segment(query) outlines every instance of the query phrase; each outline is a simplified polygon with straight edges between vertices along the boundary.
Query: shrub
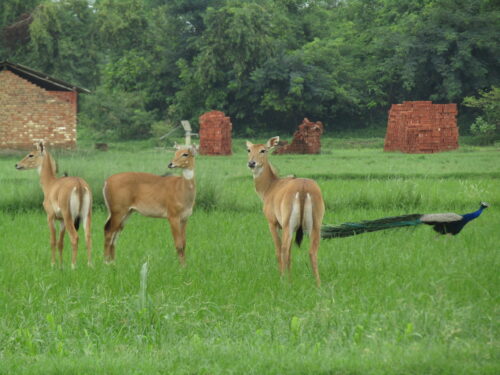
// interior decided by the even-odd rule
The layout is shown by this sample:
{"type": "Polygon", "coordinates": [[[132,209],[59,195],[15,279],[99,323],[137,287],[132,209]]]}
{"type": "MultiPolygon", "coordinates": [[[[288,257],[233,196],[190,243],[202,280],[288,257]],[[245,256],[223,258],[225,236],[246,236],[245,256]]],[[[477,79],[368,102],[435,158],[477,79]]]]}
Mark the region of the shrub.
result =
{"type": "Polygon", "coordinates": [[[155,111],[148,111],[146,108],[144,95],[140,92],[126,92],[117,89],[113,90],[100,88],[94,94],[83,97],[81,115],[81,126],[92,131],[96,140],[120,140],[141,139],[148,138],[151,134],[151,125],[156,121],[155,111]]]}
{"type": "Polygon", "coordinates": [[[472,134],[477,142],[480,144],[491,144],[500,137],[500,88],[493,86],[489,91],[485,90],[478,90],[478,97],[468,97],[464,98],[463,105],[480,110],[482,114],[476,118],[470,129],[472,134]]]}

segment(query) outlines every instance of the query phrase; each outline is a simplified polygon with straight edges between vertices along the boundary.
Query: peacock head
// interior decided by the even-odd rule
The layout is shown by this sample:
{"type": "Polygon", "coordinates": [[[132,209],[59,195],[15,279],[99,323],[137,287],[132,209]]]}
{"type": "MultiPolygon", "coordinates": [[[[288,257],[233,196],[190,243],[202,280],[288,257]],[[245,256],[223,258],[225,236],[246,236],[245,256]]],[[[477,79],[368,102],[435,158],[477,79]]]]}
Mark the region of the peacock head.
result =
{"type": "Polygon", "coordinates": [[[480,205],[481,208],[484,209],[489,207],[489,204],[486,202],[481,202],[480,205]]]}

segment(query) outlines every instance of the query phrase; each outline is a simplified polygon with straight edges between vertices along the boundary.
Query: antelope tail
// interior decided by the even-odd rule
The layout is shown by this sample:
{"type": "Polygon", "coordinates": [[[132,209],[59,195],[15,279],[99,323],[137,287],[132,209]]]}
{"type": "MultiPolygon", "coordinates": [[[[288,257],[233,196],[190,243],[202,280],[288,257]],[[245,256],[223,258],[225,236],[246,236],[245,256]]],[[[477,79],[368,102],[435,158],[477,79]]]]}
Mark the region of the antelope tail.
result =
{"type": "Polygon", "coordinates": [[[297,192],[293,200],[292,205],[292,209],[290,215],[290,219],[289,226],[292,236],[295,231],[295,241],[298,246],[300,246],[303,238],[303,230],[301,220],[302,215],[301,210],[300,194],[301,193],[297,192]]]}
{"type": "Polygon", "coordinates": [[[91,193],[87,187],[84,187],[83,190],[82,201],[80,213],[80,218],[81,216],[84,225],[84,229],[87,230],[87,221],[89,220],[89,216],[91,209],[92,202],[91,193]]]}
{"type": "Polygon", "coordinates": [[[75,229],[77,230],[79,229],[80,219],[80,207],[81,203],[80,196],[81,195],[80,191],[79,186],[75,186],[72,190],[70,196],[70,200],[69,204],[70,208],[71,216],[72,217],[75,229]]]}
{"type": "MultiPolygon", "coordinates": [[[[296,232],[295,240],[296,244],[300,247],[303,239],[304,234],[309,235],[312,229],[313,225],[313,208],[311,195],[307,192],[301,212],[301,219],[300,224],[296,232]]],[[[294,203],[294,208],[296,204],[300,211],[300,204],[299,193],[297,193],[294,203]]]]}
{"type": "Polygon", "coordinates": [[[91,201],[90,191],[85,187],[80,185],[74,187],[70,195],[70,210],[74,225],[75,229],[78,230],[80,225],[81,220],[86,226],[90,209],[91,201]]]}

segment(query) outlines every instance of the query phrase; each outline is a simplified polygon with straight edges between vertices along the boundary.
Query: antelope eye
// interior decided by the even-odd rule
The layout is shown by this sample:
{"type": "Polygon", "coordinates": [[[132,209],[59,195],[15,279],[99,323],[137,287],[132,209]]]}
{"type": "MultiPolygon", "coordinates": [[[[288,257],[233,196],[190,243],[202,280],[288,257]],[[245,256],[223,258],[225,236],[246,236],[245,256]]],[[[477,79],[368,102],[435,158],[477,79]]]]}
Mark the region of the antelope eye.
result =
{"type": "Polygon", "coordinates": [[[35,155],[31,154],[27,156],[30,158],[33,158],[34,156],[35,155]]]}
{"type": "Polygon", "coordinates": [[[187,153],[182,154],[183,157],[187,157],[190,155],[187,153]]]}
{"type": "Polygon", "coordinates": [[[247,151],[249,154],[251,150],[249,149],[247,149],[247,151]]]}
{"type": "Polygon", "coordinates": [[[267,151],[264,149],[259,151],[261,152],[259,153],[264,153],[267,151]]]}

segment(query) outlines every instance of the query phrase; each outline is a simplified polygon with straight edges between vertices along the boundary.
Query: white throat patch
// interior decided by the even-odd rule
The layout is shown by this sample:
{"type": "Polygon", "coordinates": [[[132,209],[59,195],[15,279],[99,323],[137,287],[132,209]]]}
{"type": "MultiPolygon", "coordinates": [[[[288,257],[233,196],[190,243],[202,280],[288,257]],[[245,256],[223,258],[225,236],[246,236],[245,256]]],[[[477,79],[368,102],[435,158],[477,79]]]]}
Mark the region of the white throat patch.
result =
{"type": "Polygon", "coordinates": [[[257,166],[252,170],[253,176],[254,179],[259,177],[262,173],[264,168],[261,166],[257,166]]]}
{"type": "Polygon", "coordinates": [[[183,177],[188,180],[189,180],[193,179],[194,175],[194,171],[190,169],[183,169],[183,177]]]}

